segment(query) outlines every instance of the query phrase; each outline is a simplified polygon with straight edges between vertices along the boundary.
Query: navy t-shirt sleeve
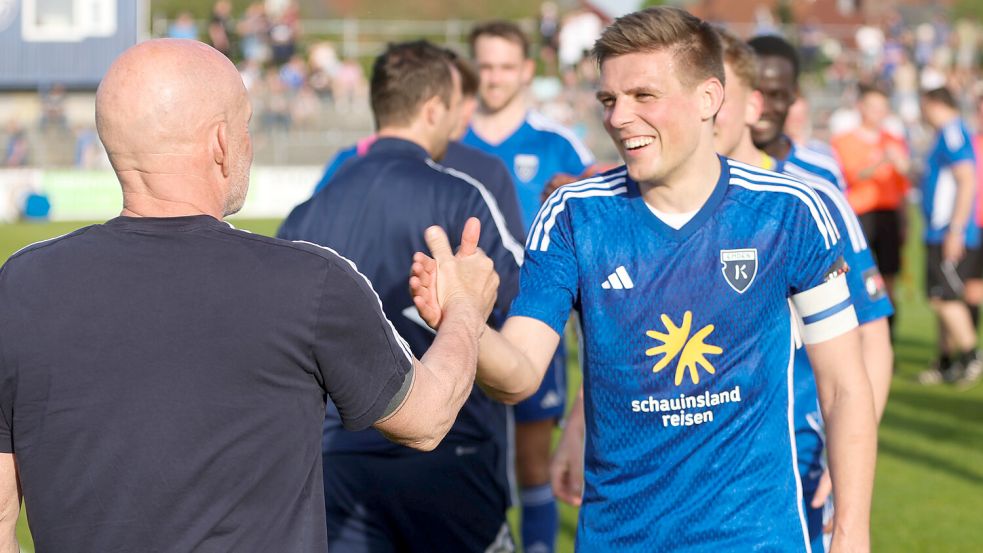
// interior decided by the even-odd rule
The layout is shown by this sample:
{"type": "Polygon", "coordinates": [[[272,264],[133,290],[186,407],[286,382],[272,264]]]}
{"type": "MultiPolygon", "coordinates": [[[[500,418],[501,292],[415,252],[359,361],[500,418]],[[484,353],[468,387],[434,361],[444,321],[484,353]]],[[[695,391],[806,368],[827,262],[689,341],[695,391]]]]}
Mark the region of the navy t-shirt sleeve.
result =
{"type": "Polygon", "coordinates": [[[383,313],[381,301],[369,282],[349,261],[339,257],[338,262],[330,264],[326,275],[318,308],[313,351],[325,389],[338,409],[345,428],[349,430],[361,430],[370,426],[385,415],[387,406],[400,390],[413,365],[414,358],[409,347],[383,313]]]}
{"type": "Polygon", "coordinates": [[[0,337],[0,453],[14,453],[12,434],[12,427],[13,401],[12,392],[14,388],[10,372],[11,368],[7,366],[4,356],[2,337],[0,337]]]}
{"type": "Polygon", "coordinates": [[[524,226],[521,209],[513,180],[508,170],[500,160],[495,159],[494,169],[489,176],[489,187],[497,200],[506,222],[509,231],[517,241],[524,243],[527,230],[524,226]]]}

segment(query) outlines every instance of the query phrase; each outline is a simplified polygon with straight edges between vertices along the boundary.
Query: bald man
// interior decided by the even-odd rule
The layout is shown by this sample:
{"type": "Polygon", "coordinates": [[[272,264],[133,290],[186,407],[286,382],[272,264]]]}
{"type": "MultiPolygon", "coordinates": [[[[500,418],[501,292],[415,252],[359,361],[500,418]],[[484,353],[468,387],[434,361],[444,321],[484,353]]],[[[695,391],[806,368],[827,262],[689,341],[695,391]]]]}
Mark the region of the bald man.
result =
{"type": "Polygon", "coordinates": [[[327,248],[251,235],[221,221],[242,207],[252,155],[248,129],[251,108],[235,67],[215,49],[189,40],[155,40],[130,48],[111,66],[96,95],[97,126],[123,190],[122,216],[19,251],[0,270],[0,552],[18,552],[14,531],[22,491],[38,551],[256,551],[325,552],[326,540],[320,440],[326,394],[332,398],[349,430],[375,427],[394,441],[420,449],[432,450],[447,432],[473,386],[478,338],[495,299],[498,280],[488,259],[475,254],[479,231],[476,220],[465,225],[456,257],[441,230],[432,228],[426,238],[442,252],[442,291],[454,305],[431,348],[418,361],[384,315],[377,294],[352,263],[327,248]]]}

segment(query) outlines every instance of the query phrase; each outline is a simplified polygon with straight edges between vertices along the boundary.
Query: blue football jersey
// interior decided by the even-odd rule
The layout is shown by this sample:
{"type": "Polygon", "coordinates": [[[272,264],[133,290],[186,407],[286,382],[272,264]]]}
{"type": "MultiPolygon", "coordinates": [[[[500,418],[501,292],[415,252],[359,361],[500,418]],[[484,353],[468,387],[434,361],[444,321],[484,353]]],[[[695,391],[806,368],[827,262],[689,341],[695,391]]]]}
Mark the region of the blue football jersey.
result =
{"type": "MultiPolygon", "coordinates": [[[[953,166],[960,163],[975,164],[975,157],[970,133],[961,119],[955,119],[939,131],[926,160],[921,184],[923,213],[926,221],[925,238],[927,244],[941,244],[950,224],[957,195],[957,184],[952,171],[953,166]]],[[[971,217],[966,230],[966,247],[977,249],[980,245],[980,231],[976,224],[975,217],[971,217]]]]}
{"type": "MultiPolygon", "coordinates": [[[[870,251],[860,223],[845,197],[836,184],[828,180],[821,174],[810,173],[798,165],[784,163],[779,170],[809,185],[823,201],[834,223],[839,236],[844,240],[844,259],[849,269],[846,276],[851,298],[857,315],[858,323],[862,325],[892,315],[894,311],[878,268],[870,251]]],[[[818,401],[817,390],[812,368],[804,348],[800,347],[796,353],[794,373],[795,399],[795,431],[799,468],[807,498],[813,493],[825,468],[822,455],[825,445],[825,433],[818,401]]]]}
{"type": "Polygon", "coordinates": [[[806,343],[825,341],[857,326],[844,278],[843,244],[823,203],[811,188],[791,178],[721,158],[721,175],[708,201],[690,221],[676,231],[654,215],[623,167],[557,190],[545,203],[529,232],[519,294],[509,315],[537,318],[561,334],[571,308],[578,310],[583,328],[584,394],[586,423],[585,486],[576,547],[583,551],[803,551],[808,549],[794,443],[792,381],[795,336],[789,298],[804,315],[806,343]]]}
{"type": "Polygon", "coordinates": [[[793,165],[810,174],[818,176],[826,181],[834,184],[842,191],[846,191],[846,182],[840,165],[833,150],[829,147],[820,142],[812,141],[806,146],[792,144],[791,148],[784,161],[785,165],[793,165]]]}
{"type": "Polygon", "coordinates": [[[594,163],[594,157],[582,142],[569,130],[534,111],[530,111],[522,125],[506,139],[497,144],[489,144],[469,128],[462,142],[498,157],[504,162],[511,174],[516,188],[525,226],[528,230],[541,204],[541,194],[548,181],[557,174],[562,173],[578,176],[594,163]]]}

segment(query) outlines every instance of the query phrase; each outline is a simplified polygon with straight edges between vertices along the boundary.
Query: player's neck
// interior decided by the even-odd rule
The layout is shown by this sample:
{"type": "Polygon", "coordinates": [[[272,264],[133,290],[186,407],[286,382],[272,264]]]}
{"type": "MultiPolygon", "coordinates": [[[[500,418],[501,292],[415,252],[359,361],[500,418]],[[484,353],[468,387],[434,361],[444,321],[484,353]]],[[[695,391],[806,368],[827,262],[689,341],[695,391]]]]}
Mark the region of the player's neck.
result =
{"type": "Polygon", "coordinates": [[[638,183],[645,202],[659,211],[669,213],[688,213],[700,210],[713,193],[720,176],[721,167],[719,159],[711,147],[700,149],[682,165],[659,181],[638,183]]]}
{"type": "Polygon", "coordinates": [[[749,130],[746,130],[738,144],[728,157],[740,162],[757,167],[761,167],[763,156],[769,155],[762,150],[758,149],[754,144],[751,138],[749,130]]]}
{"type": "Polygon", "coordinates": [[[499,144],[513,134],[521,127],[525,120],[528,110],[526,103],[522,97],[518,96],[498,111],[490,112],[480,105],[473,116],[471,126],[473,131],[486,142],[493,145],[499,144]]]}
{"type": "Polygon", "coordinates": [[[426,150],[430,157],[434,156],[434,149],[429,139],[429,134],[420,129],[415,126],[409,127],[386,127],[380,128],[376,134],[379,139],[386,138],[393,138],[405,140],[415,144],[426,150]]]}

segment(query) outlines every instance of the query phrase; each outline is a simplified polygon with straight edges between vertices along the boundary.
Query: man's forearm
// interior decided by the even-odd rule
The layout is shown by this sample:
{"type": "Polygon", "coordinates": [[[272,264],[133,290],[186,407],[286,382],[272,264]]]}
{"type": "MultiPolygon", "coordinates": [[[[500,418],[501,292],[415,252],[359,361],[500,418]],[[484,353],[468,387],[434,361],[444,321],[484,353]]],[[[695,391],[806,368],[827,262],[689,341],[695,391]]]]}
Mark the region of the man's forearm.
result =
{"type": "Polygon", "coordinates": [[[529,397],[538,389],[541,378],[537,378],[529,358],[498,331],[487,328],[481,338],[478,356],[477,379],[479,386],[492,398],[507,404],[515,404],[529,397]]]}
{"type": "Polygon", "coordinates": [[[530,396],[538,389],[560,341],[560,336],[551,327],[538,320],[520,316],[508,318],[500,333],[490,329],[486,329],[480,342],[478,361],[477,378],[479,384],[490,397],[508,404],[514,404],[530,396]]]}
{"type": "Polygon", "coordinates": [[[477,342],[484,324],[480,312],[470,307],[461,307],[445,310],[444,320],[433,343],[420,360],[414,364],[413,381],[405,400],[390,417],[376,423],[376,428],[391,440],[416,449],[431,450],[437,446],[453,425],[462,406],[469,396],[473,387],[477,357],[477,342]]]}
{"type": "Polygon", "coordinates": [[[826,423],[828,456],[836,503],[834,534],[841,533],[856,543],[869,543],[870,510],[876,455],[876,426],[869,387],[865,390],[839,390],[831,401],[824,402],[823,414],[826,423]]]}
{"type": "Polygon", "coordinates": [[[894,358],[890,338],[890,330],[886,318],[882,318],[865,324],[860,327],[864,365],[871,385],[874,410],[877,421],[881,419],[888,399],[893,371],[893,362],[894,358]]]}
{"type": "Polygon", "coordinates": [[[20,549],[16,536],[16,526],[19,515],[21,500],[21,492],[14,454],[0,454],[0,553],[19,553],[20,549]]]}
{"type": "Polygon", "coordinates": [[[976,186],[974,168],[971,162],[964,162],[957,165],[953,168],[953,175],[957,184],[957,195],[950,223],[950,227],[955,231],[962,232],[968,226],[974,205],[973,198],[976,186]]]}
{"type": "Polygon", "coordinates": [[[876,423],[870,382],[863,367],[860,334],[857,330],[809,347],[808,352],[816,378],[821,408],[826,425],[828,458],[836,502],[834,525],[834,543],[848,544],[860,551],[869,551],[869,533],[870,511],[876,453],[876,423]]]}

